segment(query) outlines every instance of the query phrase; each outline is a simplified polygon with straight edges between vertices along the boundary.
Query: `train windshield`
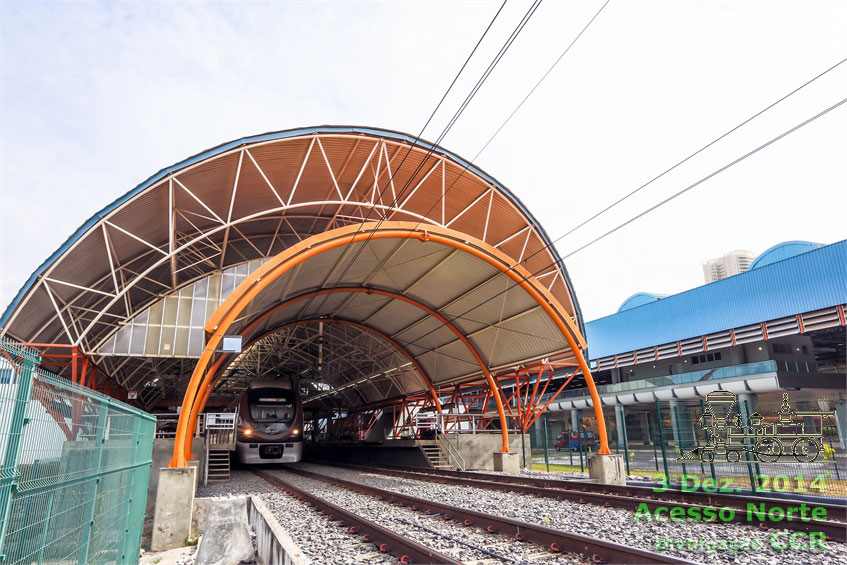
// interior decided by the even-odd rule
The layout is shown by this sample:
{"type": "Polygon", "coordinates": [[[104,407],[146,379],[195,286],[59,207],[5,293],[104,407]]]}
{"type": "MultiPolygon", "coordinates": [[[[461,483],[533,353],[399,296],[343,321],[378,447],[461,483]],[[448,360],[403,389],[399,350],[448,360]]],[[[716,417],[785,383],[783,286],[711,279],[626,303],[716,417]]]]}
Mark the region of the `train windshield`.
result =
{"type": "Polygon", "coordinates": [[[290,390],[273,388],[275,389],[256,389],[249,391],[250,416],[254,423],[290,423],[294,419],[296,412],[296,397],[294,392],[290,390]]]}

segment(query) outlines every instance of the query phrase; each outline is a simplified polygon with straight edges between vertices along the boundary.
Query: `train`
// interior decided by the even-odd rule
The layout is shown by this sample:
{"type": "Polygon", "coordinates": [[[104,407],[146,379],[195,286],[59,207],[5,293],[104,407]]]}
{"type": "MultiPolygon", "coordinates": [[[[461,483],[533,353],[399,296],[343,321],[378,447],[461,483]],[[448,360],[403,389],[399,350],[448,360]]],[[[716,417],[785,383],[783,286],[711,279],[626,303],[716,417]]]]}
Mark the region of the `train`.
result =
{"type": "Polygon", "coordinates": [[[249,465],[299,462],[302,458],[303,450],[303,410],[302,399],[293,383],[287,386],[277,381],[255,381],[250,383],[242,395],[238,405],[238,416],[235,457],[238,462],[249,465]]]}

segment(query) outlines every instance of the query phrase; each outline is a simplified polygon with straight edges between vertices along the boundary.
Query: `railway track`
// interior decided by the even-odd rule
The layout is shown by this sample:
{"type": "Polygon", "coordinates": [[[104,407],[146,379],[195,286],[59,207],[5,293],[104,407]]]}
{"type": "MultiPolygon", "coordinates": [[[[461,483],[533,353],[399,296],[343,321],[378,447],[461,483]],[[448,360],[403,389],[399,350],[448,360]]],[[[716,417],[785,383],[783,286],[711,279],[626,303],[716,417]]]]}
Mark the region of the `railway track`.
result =
{"type": "Polygon", "coordinates": [[[558,500],[565,500],[635,511],[643,504],[652,512],[669,504],[684,509],[686,513],[691,509],[700,510],[704,507],[731,508],[742,511],[733,513],[732,519],[726,521],[758,526],[763,529],[783,529],[807,532],[824,532],[828,541],[847,542],[847,526],[845,518],[845,506],[812,503],[807,506],[821,507],[827,510],[827,520],[789,521],[776,521],[747,512],[747,504],[754,504],[756,508],[787,507],[799,505],[802,501],[721,493],[666,491],[658,494],[650,487],[609,485],[569,480],[563,480],[428,469],[414,469],[384,466],[370,466],[333,462],[330,465],[361,471],[438,483],[525,494],[558,500]]]}
{"type": "Polygon", "coordinates": [[[341,526],[346,526],[351,534],[361,535],[365,542],[372,542],[381,552],[390,554],[398,558],[401,563],[423,563],[456,564],[460,562],[427,547],[349,511],[288,483],[274,475],[263,471],[253,470],[256,475],[298,499],[316,508],[320,512],[325,514],[333,521],[337,520],[341,526]]]}
{"type": "MultiPolygon", "coordinates": [[[[498,534],[520,541],[530,542],[553,552],[566,552],[582,554],[595,563],[629,563],[633,564],[650,563],[690,563],[668,555],[648,551],[534,524],[457,507],[370,486],[335,477],[291,467],[285,467],[285,471],[379,499],[390,504],[397,504],[428,515],[439,515],[443,520],[453,521],[466,526],[476,526],[491,534],[498,534]]],[[[266,473],[253,471],[264,478],[266,473]]]]}

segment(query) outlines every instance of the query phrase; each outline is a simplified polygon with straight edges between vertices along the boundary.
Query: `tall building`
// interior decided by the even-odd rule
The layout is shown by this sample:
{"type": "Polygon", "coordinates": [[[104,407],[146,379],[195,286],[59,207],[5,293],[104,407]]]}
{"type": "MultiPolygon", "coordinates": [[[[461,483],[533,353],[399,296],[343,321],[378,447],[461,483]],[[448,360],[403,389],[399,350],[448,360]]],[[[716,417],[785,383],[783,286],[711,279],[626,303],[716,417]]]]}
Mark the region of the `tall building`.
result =
{"type": "Polygon", "coordinates": [[[703,269],[705,282],[709,283],[724,279],[728,277],[748,271],[755,258],[754,254],[750,251],[746,250],[734,250],[718,258],[709,260],[703,264],[703,269]]]}

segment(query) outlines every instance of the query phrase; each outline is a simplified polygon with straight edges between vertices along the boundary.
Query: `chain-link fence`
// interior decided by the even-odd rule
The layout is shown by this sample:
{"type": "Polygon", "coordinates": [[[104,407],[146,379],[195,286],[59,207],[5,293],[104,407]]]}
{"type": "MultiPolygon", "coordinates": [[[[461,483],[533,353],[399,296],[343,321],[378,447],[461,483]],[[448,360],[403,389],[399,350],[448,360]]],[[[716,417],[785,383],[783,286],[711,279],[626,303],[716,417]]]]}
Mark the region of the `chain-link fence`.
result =
{"type": "Polygon", "coordinates": [[[138,560],[156,420],[149,414],[38,368],[39,358],[35,351],[4,340],[0,340],[0,518],[0,560],[4,563],[134,563],[138,560]]]}
{"type": "MultiPolygon", "coordinates": [[[[627,472],[631,480],[661,484],[666,482],[673,488],[755,493],[770,496],[786,496],[816,499],[847,499],[847,451],[842,447],[835,416],[829,411],[810,406],[804,411],[783,402],[781,393],[774,393],[767,398],[766,406],[757,411],[749,398],[717,406],[710,412],[706,399],[677,400],[629,406],[619,406],[605,412],[611,450],[624,455],[627,472]],[[778,411],[787,406],[782,414],[778,411]]],[[[533,459],[536,469],[572,472],[587,472],[587,458],[597,451],[596,423],[593,417],[582,417],[583,412],[551,413],[539,419],[530,434],[533,441],[533,459]]]]}

